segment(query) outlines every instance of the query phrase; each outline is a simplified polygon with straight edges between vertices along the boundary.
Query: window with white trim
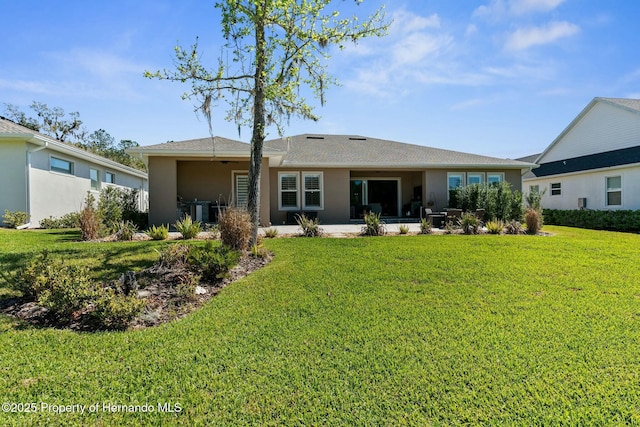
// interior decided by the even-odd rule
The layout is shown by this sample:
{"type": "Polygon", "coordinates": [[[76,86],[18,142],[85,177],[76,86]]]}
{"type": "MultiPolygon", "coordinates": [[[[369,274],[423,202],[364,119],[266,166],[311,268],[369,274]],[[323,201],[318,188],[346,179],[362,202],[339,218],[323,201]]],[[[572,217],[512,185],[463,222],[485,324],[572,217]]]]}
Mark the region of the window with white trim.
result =
{"type": "Polygon", "coordinates": [[[550,195],[553,196],[561,196],[562,194],[562,184],[559,182],[555,183],[551,183],[550,186],[550,195]]]}
{"type": "Polygon", "coordinates": [[[74,174],[74,163],[66,160],[54,157],[50,157],[50,171],[57,172],[72,175],[74,174]]]}
{"type": "Polygon", "coordinates": [[[299,200],[299,193],[298,189],[299,173],[284,173],[280,172],[278,176],[279,186],[279,208],[282,210],[298,210],[300,205],[299,200]]]}
{"type": "Polygon", "coordinates": [[[302,172],[303,192],[303,209],[323,209],[323,172],[302,172]]]}
{"type": "Polygon", "coordinates": [[[539,189],[539,185],[530,185],[529,188],[529,193],[532,194],[538,194],[540,193],[539,189]]]}
{"type": "Polygon", "coordinates": [[[621,176],[614,176],[612,177],[606,177],[606,206],[622,206],[622,189],[621,176]]]}
{"type": "Polygon", "coordinates": [[[95,169],[90,169],[90,178],[91,190],[95,191],[99,191],[100,190],[99,171],[95,169]]]}
{"type": "Polygon", "coordinates": [[[105,181],[106,183],[115,184],[115,174],[111,172],[106,172],[105,175],[105,181]]]}
{"type": "Polygon", "coordinates": [[[236,207],[246,208],[247,207],[249,187],[249,181],[247,173],[235,173],[235,189],[234,193],[235,195],[235,203],[236,207]]]}
{"type": "Polygon", "coordinates": [[[488,173],[487,176],[487,184],[490,185],[497,185],[504,181],[504,173],[488,173]]]}
{"type": "Polygon", "coordinates": [[[447,175],[448,187],[449,190],[453,190],[464,186],[464,173],[448,173],[447,175]]]}
{"type": "Polygon", "coordinates": [[[483,184],[484,180],[484,173],[468,173],[467,176],[467,185],[479,184],[483,184]]]}

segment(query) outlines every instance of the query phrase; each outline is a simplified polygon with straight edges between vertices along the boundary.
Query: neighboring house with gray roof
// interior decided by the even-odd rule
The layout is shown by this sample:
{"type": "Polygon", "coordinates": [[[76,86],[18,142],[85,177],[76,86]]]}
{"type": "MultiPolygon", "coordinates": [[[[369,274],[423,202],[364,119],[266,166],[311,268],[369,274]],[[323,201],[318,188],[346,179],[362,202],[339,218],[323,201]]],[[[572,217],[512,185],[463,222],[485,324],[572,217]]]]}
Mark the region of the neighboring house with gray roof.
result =
{"type": "Polygon", "coordinates": [[[583,208],[597,210],[640,209],[640,99],[594,98],[546,149],[534,162],[540,166],[524,177],[525,188],[529,191],[545,191],[542,200],[542,207],[562,210],[583,208]]]}
{"type": "MultiPolygon", "coordinates": [[[[260,221],[262,225],[291,223],[296,213],[307,212],[326,224],[360,220],[365,211],[379,212],[387,218],[421,217],[421,207],[439,209],[447,207],[449,188],[470,184],[509,181],[517,191],[522,189],[522,175],[536,165],[531,163],[483,156],[360,136],[305,134],[286,138],[265,141],[260,186],[260,221]]],[[[149,167],[150,224],[172,223],[186,212],[198,219],[213,222],[220,207],[246,204],[250,150],[249,144],[217,137],[137,147],[129,152],[141,155],[149,167]]]]}
{"type": "Polygon", "coordinates": [[[146,173],[96,155],[69,144],[60,141],[0,117],[0,180],[2,187],[0,194],[0,216],[5,210],[26,212],[30,214],[30,227],[38,227],[41,220],[51,216],[56,217],[81,210],[88,192],[94,193],[97,199],[101,189],[106,186],[114,186],[139,190],[139,208],[146,211],[148,183],[146,173]]]}

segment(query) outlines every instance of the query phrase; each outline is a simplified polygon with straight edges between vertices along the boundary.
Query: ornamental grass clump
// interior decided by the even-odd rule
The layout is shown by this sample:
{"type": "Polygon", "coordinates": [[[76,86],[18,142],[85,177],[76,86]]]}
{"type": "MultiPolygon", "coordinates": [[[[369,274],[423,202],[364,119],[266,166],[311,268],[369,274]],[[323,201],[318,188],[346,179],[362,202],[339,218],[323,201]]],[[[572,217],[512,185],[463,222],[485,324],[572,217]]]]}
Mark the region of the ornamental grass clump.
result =
{"type": "Polygon", "coordinates": [[[319,237],[323,235],[324,231],[320,226],[317,218],[312,219],[308,217],[304,214],[296,216],[296,221],[301,230],[301,236],[306,237],[319,237]]]}
{"type": "Polygon", "coordinates": [[[400,225],[399,228],[399,233],[400,235],[404,235],[408,234],[409,230],[409,226],[407,225],[400,225]]]}
{"type": "Polygon", "coordinates": [[[249,244],[252,233],[252,225],[250,213],[245,209],[237,208],[229,208],[219,214],[219,219],[218,228],[223,245],[225,245],[232,249],[244,252],[249,250],[249,244]]]}
{"type": "Polygon", "coordinates": [[[380,219],[381,215],[378,213],[371,212],[364,215],[364,220],[365,224],[362,228],[361,234],[365,236],[382,236],[386,234],[386,226],[384,222],[380,219]]]}
{"type": "Polygon", "coordinates": [[[432,232],[432,225],[431,220],[430,222],[428,218],[422,218],[420,222],[420,233],[423,234],[431,234],[432,232]]]}
{"type": "Polygon", "coordinates": [[[486,229],[489,234],[500,234],[504,231],[505,225],[503,221],[498,219],[493,219],[495,220],[488,221],[485,225],[486,229]]]}
{"type": "Polygon", "coordinates": [[[196,237],[200,231],[201,225],[200,221],[193,221],[189,215],[185,215],[183,219],[177,221],[174,225],[176,229],[182,236],[184,240],[192,239],[196,237]]]}
{"type": "Polygon", "coordinates": [[[153,225],[146,230],[145,233],[148,236],[153,240],[164,240],[168,238],[169,229],[168,225],[163,225],[157,226],[153,225]]]}
{"type": "Polygon", "coordinates": [[[470,213],[465,213],[459,220],[460,226],[462,229],[464,234],[470,235],[471,234],[478,234],[480,230],[480,222],[478,218],[474,215],[470,213]]]}
{"type": "Polygon", "coordinates": [[[525,213],[525,221],[527,229],[526,230],[527,234],[531,234],[534,235],[538,233],[542,227],[543,223],[542,216],[541,212],[539,210],[532,208],[528,208],[525,213]]]}

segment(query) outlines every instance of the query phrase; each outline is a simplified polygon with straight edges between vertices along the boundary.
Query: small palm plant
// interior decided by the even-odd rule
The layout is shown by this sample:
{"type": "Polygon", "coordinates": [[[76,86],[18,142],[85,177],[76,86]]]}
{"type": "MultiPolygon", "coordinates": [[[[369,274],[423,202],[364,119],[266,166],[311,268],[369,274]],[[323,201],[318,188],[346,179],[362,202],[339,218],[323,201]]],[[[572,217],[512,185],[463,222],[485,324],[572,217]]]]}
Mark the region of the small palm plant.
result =
{"type": "Polygon", "coordinates": [[[193,221],[189,215],[185,215],[183,219],[179,220],[174,224],[176,229],[182,236],[184,240],[195,238],[200,231],[201,225],[200,221],[193,221]]]}

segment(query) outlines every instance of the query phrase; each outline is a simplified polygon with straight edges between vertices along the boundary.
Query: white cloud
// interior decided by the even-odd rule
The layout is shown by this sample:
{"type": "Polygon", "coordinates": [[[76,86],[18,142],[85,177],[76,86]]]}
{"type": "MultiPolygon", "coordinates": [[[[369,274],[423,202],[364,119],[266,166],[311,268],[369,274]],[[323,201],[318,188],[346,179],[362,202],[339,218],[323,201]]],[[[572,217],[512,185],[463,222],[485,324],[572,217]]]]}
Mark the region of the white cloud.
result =
{"type": "Polygon", "coordinates": [[[440,18],[436,13],[429,16],[422,16],[414,14],[403,9],[392,14],[392,18],[393,22],[390,28],[390,33],[397,33],[404,34],[424,30],[430,28],[440,28],[440,18]]]}
{"type": "Polygon", "coordinates": [[[480,6],[473,12],[473,17],[478,18],[483,18],[491,20],[499,20],[507,16],[519,16],[537,12],[548,12],[555,9],[567,0],[492,0],[489,4],[480,6]]]}
{"type": "Polygon", "coordinates": [[[544,26],[538,27],[531,27],[518,29],[509,35],[505,44],[505,49],[509,51],[517,51],[526,49],[533,46],[553,43],[559,39],[572,36],[579,32],[580,28],[576,25],[565,21],[559,22],[552,22],[544,26]]]}
{"type": "Polygon", "coordinates": [[[513,14],[517,15],[521,15],[526,14],[532,12],[547,12],[556,9],[560,5],[566,1],[564,0],[513,0],[510,4],[510,10],[513,14]]]}
{"type": "Polygon", "coordinates": [[[414,33],[409,35],[405,38],[397,42],[393,47],[392,53],[394,66],[403,66],[413,64],[417,64],[425,60],[427,57],[436,55],[441,51],[445,49],[453,43],[453,39],[449,36],[445,35],[435,36],[423,33],[414,33]]]}

